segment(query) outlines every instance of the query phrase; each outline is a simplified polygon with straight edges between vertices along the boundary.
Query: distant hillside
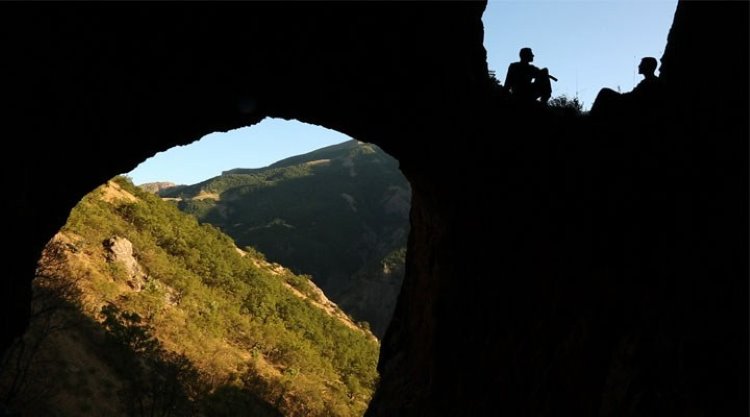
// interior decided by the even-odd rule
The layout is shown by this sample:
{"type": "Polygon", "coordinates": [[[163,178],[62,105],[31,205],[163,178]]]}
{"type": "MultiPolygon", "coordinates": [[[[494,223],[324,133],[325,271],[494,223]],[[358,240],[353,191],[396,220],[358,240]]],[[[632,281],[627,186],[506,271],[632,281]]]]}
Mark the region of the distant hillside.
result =
{"type": "Polygon", "coordinates": [[[184,187],[181,185],[177,185],[171,182],[152,182],[150,183],[146,183],[138,185],[138,187],[147,192],[155,193],[159,193],[161,191],[178,187],[184,187]]]}
{"type": "Polygon", "coordinates": [[[308,274],[343,309],[357,319],[369,322],[374,333],[382,336],[389,321],[402,280],[411,192],[409,184],[398,169],[398,162],[376,146],[352,140],[305,154],[284,159],[265,168],[228,170],[219,176],[191,186],[161,191],[160,196],[179,199],[179,208],[198,217],[201,221],[213,224],[235,239],[239,247],[252,246],[265,254],[271,260],[289,267],[297,273],[308,274]]]}
{"type": "Polygon", "coordinates": [[[48,244],[38,270],[31,328],[2,361],[0,369],[0,395],[6,405],[29,416],[296,416],[362,416],[376,383],[377,341],[369,331],[358,326],[305,277],[292,274],[288,269],[265,260],[259,252],[239,250],[231,239],[212,226],[202,225],[173,206],[119,178],[87,195],[72,212],[66,226],[48,244]]]}

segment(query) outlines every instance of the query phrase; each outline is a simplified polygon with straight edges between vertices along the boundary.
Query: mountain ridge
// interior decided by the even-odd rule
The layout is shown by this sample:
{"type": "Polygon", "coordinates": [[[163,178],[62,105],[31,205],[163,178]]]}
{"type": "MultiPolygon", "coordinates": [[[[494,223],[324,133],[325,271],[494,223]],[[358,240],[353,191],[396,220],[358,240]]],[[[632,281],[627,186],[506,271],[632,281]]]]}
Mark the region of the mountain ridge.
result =
{"type": "Polygon", "coordinates": [[[342,151],[346,151],[354,149],[365,142],[358,141],[353,139],[341,143],[328,146],[305,153],[288,157],[272,163],[264,167],[258,168],[236,168],[221,172],[223,175],[255,173],[265,169],[285,167],[302,163],[308,163],[320,160],[330,159],[342,151]]]}

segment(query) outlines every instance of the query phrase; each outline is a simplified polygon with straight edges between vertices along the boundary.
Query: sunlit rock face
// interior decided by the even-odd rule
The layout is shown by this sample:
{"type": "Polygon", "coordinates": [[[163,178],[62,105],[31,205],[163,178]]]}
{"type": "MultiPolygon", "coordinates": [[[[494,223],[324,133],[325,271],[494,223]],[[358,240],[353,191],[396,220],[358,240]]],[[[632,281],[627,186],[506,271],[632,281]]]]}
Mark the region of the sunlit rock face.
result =
{"type": "Polygon", "coordinates": [[[70,209],[86,192],[159,151],[195,140],[205,134],[252,124],[267,116],[293,118],[331,128],[378,145],[398,159],[412,186],[411,232],[405,282],[381,354],[381,384],[368,416],[599,415],[724,415],[747,408],[747,149],[748,127],[747,2],[680,2],[663,60],[664,108],[651,118],[601,121],[571,118],[516,106],[490,93],[480,19],[484,4],[379,4],[283,5],[233,4],[210,8],[192,3],[175,10],[139,10],[127,5],[78,7],[14,5],[2,14],[3,127],[7,145],[4,160],[6,238],[5,273],[0,289],[4,346],[26,326],[30,282],[42,246],[62,225],[70,209]]]}

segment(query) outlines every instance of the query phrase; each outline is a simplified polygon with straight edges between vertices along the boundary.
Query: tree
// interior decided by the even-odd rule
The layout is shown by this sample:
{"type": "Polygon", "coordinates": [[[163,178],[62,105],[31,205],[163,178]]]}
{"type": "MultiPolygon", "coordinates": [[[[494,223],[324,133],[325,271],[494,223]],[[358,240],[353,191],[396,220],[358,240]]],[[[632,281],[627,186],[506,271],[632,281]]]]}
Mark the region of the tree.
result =
{"type": "Polygon", "coordinates": [[[583,112],[583,103],[581,103],[577,97],[571,99],[565,95],[562,95],[557,97],[552,98],[548,101],[548,105],[551,109],[559,111],[564,114],[573,115],[581,115],[583,112]]]}

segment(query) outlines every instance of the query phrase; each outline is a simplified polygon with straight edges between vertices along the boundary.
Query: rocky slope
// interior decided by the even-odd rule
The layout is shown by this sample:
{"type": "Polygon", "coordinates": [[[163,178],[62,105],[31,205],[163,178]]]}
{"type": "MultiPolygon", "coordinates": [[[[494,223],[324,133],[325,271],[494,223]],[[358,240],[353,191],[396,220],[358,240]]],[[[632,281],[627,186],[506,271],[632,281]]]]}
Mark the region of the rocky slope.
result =
{"type": "Polygon", "coordinates": [[[0,392],[9,407],[26,415],[47,415],[53,410],[62,410],[66,415],[93,416],[104,414],[115,416],[155,414],[167,416],[196,415],[321,416],[361,416],[374,385],[377,339],[366,329],[357,325],[313,283],[277,264],[266,262],[258,252],[243,252],[211,226],[199,226],[194,219],[152,195],[143,193],[121,178],[97,189],[79,204],[65,228],[50,241],[40,262],[32,326],[1,364],[13,370],[0,374],[0,392]],[[45,375],[57,376],[45,382],[45,375]]]}

